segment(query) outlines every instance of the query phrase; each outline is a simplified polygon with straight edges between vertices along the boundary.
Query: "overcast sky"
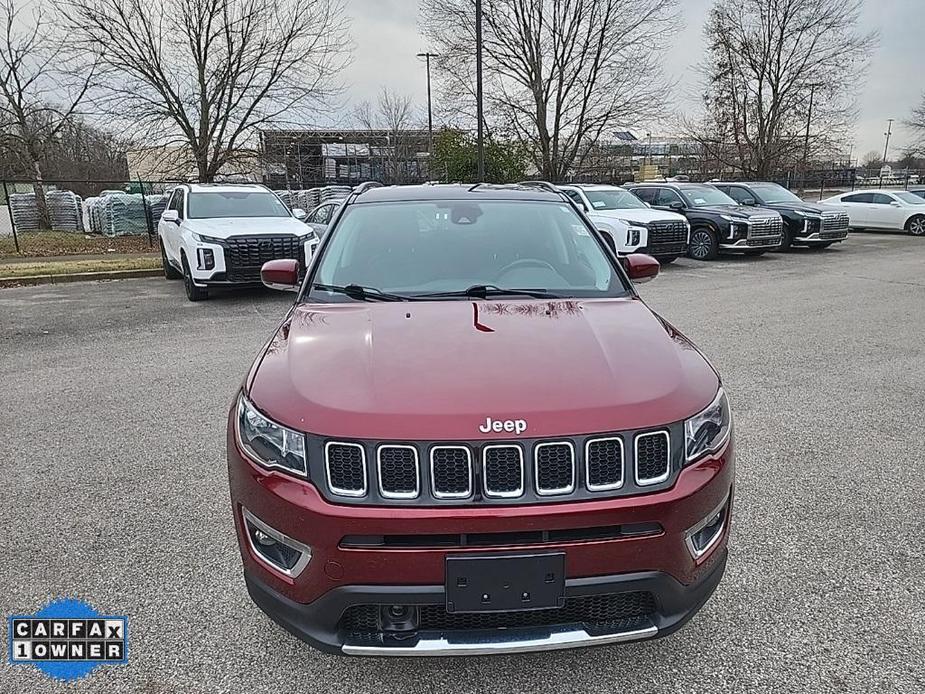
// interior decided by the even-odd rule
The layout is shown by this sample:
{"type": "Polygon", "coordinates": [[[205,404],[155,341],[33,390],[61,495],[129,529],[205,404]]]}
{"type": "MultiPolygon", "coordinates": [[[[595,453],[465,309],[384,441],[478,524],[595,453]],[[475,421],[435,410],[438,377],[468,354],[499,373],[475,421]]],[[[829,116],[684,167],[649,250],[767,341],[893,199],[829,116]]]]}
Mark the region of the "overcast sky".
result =
{"type": "MultiPolygon", "coordinates": [[[[872,149],[882,153],[888,117],[895,119],[889,152],[894,155],[909,139],[900,121],[907,118],[925,89],[925,0],[867,0],[862,17],[863,29],[877,29],[880,33],[880,43],[865,79],[859,82],[858,96],[859,117],[855,130],[854,157],[859,158],[872,149]]],[[[351,32],[355,46],[353,61],[343,76],[347,83],[346,100],[354,103],[374,99],[383,86],[411,95],[423,110],[426,103],[425,70],[414,54],[428,48],[419,32],[417,0],[345,0],[351,19],[351,32]]],[[[698,76],[694,68],[702,57],[702,28],[712,0],[679,0],[683,27],[665,54],[665,71],[681,85],[676,93],[677,103],[665,104],[668,109],[690,110],[696,107],[698,76]]]]}

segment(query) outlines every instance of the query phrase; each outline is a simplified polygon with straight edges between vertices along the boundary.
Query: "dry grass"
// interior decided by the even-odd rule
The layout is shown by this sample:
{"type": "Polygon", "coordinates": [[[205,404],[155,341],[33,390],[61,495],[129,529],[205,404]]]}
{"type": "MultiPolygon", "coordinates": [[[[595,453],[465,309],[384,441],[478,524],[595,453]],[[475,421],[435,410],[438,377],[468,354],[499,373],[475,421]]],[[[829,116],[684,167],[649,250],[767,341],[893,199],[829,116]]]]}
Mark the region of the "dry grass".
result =
{"type": "Polygon", "coordinates": [[[147,235],[110,237],[71,232],[29,232],[18,234],[20,250],[17,254],[12,236],[0,236],[0,261],[6,256],[44,257],[55,256],[119,253],[150,253],[157,250],[156,239],[153,249],[147,235]]]}
{"type": "Polygon", "coordinates": [[[65,260],[45,262],[26,262],[4,263],[0,260],[0,279],[18,278],[39,275],[58,275],[87,272],[98,272],[124,270],[157,269],[161,267],[160,257],[156,255],[147,255],[125,258],[111,258],[83,260],[65,260]]]}

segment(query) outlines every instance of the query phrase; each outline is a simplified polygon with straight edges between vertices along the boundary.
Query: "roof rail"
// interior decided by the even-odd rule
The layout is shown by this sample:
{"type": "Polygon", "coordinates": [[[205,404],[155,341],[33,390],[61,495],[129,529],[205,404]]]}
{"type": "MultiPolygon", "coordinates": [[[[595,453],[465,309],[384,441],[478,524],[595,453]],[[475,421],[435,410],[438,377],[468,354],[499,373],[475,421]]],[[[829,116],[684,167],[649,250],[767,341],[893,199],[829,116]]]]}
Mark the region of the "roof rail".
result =
{"type": "Polygon", "coordinates": [[[560,193],[562,192],[553,184],[547,181],[539,180],[529,180],[518,182],[517,185],[524,186],[531,186],[543,188],[551,192],[560,193]]]}
{"type": "Polygon", "coordinates": [[[376,181],[365,181],[356,186],[352,192],[354,196],[360,195],[370,189],[380,187],[384,187],[383,183],[376,181]]]}

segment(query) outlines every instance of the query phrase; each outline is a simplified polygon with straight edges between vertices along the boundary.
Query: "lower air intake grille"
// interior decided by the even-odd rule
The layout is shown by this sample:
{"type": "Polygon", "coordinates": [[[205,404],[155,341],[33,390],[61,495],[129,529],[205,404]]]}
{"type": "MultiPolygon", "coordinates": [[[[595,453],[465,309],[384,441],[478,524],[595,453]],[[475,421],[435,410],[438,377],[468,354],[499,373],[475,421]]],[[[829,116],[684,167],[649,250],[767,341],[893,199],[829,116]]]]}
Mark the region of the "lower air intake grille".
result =
{"type": "MultiPolygon", "coordinates": [[[[590,631],[606,632],[632,628],[636,623],[647,619],[655,613],[655,602],[652,593],[643,591],[612,594],[572,597],[566,599],[564,607],[557,609],[495,613],[448,613],[443,605],[420,605],[419,631],[457,631],[508,628],[524,628],[570,624],[582,624],[590,631]]],[[[371,636],[381,631],[379,620],[379,605],[358,605],[350,608],[342,615],[341,626],[348,634],[359,634],[371,636]]]]}
{"type": "Polygon", "coordinates": [[[378,468],[380,492],[384,498],[403,498],[408,499],[417,497],[419,493],[419,476],[417,450],[411,446],[395,445],[383,445],[378,448],[378,468]]]}
{"type": "Polygon", "coordinates": [[[636,450],[636,482],[641,485],[656,484],[668,478],[670,467],[670,449],[668,432],[654,432],[637,436],[635,444],[636,450]]]}
{"type": "Polygon", "coordinates": [[[325,445],[328,486],[332,493],[343,496],[362,496],[366,494],[367,488],[367,481],[364,449],[358,444],[330,442],[325,445]]]}
{"type": "Polygon", "coordinates": [[[472,476],[471,455],[468,447],[456,446],[433,447],[431,454],[431,474],[434,497],[439,498],[468,498],[472,493],[472,476]]]}
{"type": "Polygon", "coordinates": [[[592,491],[599,491],[620,488],[623,483],[623,449],[622,438],[610,438],[588,441],[586,445],[586,477],[588,489],[592,491]]]}
{"type": "Polygon", "coordinates": [[[575,488],[574,452],[571,443],[543,443],[537,445],[535,451],[535,469],[537,493],[541,495],[568,494],[575,488]]]}
{"type": "Polygon", "coordinates": [[[524,475],[522,451],[519,445],[491,445],[483,448],[483,480],[485,494],[490,497],[518,497],[523,493],[524,485],[524,475]]]}

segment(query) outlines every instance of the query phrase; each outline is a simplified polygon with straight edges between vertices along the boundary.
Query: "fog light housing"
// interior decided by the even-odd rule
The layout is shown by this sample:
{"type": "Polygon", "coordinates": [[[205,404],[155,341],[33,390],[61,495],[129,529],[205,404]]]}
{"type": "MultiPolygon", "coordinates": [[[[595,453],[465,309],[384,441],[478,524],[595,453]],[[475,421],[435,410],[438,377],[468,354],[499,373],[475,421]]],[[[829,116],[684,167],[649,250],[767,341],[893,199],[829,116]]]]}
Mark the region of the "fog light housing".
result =
{"type": "Polygon", "coordinates": [[[310,547],[287,536],[259,519],[246,509],[242,507],[243,524],[250,548],[256,558],[276,571],[293,578],[299,575],[309,563],[312,555],[310,547]]]}
{"type": "Polygon", "coordinates": [[[696,525],[687,531],[685,540],[689,551],[695,560],[703,557],[714,547],[722,536],[727,524],[729,501],[728,495],[721,505],[705,517],[696,525]]]}
{"type": "Polygon", "coordinates": [[[397,632],[402,632],[417,631],[419,623],[419,611],[416,605],[383,605],[380,609],[380,613],[379,620],[382,631],[397,632]]]}

